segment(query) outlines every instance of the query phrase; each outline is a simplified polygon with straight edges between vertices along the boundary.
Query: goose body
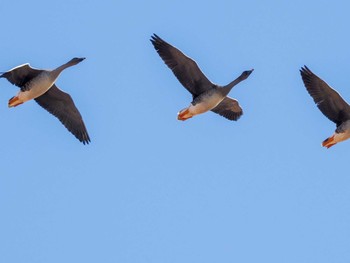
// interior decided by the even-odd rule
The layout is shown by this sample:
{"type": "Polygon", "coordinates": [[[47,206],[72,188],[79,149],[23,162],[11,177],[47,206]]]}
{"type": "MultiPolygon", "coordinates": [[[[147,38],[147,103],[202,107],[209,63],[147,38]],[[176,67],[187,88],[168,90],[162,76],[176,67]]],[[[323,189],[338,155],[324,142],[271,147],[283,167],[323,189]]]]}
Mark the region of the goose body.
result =
{"type": "Polygon", "coordinates": [[[49,90],[55,82],[57,78],[53,79],[51,72],[53,71],[49,71],[45,70],[46,71],[43,71],[26,84],[26,86],[23,91],[19,91],[17,95],[18,96],[13,97],[14,99],[9,101],[9,107],[14,107],[19,105],[29,100],[34,99],[42,95],[49,90]]]}
{"type": "Polygon", "coordinates": [[[32,68],[28,63],[16,67],[0,75],[0,78],[6,78],[11,83],[19,87],[20,89],[16,96],[13,97],[9,100],[8,107],[15,107],[25,102],[33,99],[41,106],[59,119],[62,123],[77,139],[85,144],[90,142],[90,139],[81,116],[70,95],[59,89],[55,84],[57,79],[63,70],[79,63],[86,58],[73,58],[73,59],[53,70],[44,70],[32,68]]]}
{"type": "Polygon", "coordinates": [[[336,129],[333,135],[328,138],[322,142],[322,146],[329,148],[337,143],[341,142],[350,138],[350,105],[342,98],[338,92],[333,89],[324,81],[312,72],[308,67],[303,66],[300,71],[302,79],[307,90],[310,95],[313,99],[317,106],[320,110],[325,116],[336,124],[336,129]]]}
{"type": "Polygon", "coordinates": [[[185,120],[199,114],[201,114],[211,110],[221,103],[225,96],[219,92],[216,88],[212,88],[196,97],[190,104],[188,107],[182,110],[178,113],[178,119],[181,120],[185,120]]]}
{"type": "Polygon", "coordinates": [[[212,83],[202,72],[195,61],[184,54],[179,50],[165,41],[155,34],[151,38],[151,42],[158,53],[165,63],[173,72],[180,82],[193,96],[193,100],[189,106],[179,112],[178,117],[179,120],[186,120],[196,115],[204,113],[210,110],[230,120],[238,120],[243,113],[238,101],[227,96],[231,89],[240,82],[249,77],[253,70],[244,71],[239,77],[225,86],[220,86],[212,83]]]}

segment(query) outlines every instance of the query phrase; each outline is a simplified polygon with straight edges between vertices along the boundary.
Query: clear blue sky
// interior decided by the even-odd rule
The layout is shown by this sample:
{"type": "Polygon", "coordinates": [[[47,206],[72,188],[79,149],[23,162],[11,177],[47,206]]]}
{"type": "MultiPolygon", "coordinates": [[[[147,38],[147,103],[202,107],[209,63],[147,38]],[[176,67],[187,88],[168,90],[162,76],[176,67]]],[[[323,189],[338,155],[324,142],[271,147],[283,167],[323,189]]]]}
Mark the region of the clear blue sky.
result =
{"type": "Polygon", "coordinates": [[[86,60],[62,74],[56,85],[71,94],[83,116],[92,141],[88,146],[82,145],[53,117],[32,101],[10,110],[6,102],[19,90],[5,80],[1,80],[0,111],[2,122],[0,156],[0,262],[8,263],[117,262],[129,263],[200,262],[240,263],[261,262],[271,263],[350,262],[350,185],[349,162],[350,140],[326,150],[320,143],[334,132],[335,125],[321,114],[306,91],[300,78],[299,69],[305,64],[340,92],[346,100],[350,100],[349,4],[344,1],[211,1],[116,1],[23,1],[3,0],[0,8],[1,46],[0,72],[28,61],[35,68],[53,68],[75,57],[85,56],[86,60]],[[180,123],[176,118],[177,112],[189,104],[191,97],[161,60],[148,39],[154,32],[196,60],[209,79],[216,83],[227,84],[245,70],[255,68],[253,74],[231,91],[230,95],[239,101],[245,113],[238,122],[231,122],[211,112],[180,123]]]}

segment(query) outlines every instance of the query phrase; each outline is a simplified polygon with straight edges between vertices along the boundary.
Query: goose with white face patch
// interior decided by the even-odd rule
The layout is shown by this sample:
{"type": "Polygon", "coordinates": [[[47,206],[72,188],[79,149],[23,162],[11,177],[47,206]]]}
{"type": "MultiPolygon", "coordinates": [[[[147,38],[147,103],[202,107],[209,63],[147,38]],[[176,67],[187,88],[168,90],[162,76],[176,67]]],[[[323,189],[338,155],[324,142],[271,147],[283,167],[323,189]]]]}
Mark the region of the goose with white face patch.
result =
{"type": "Polygon", "coordinates": [[[248,78],[254,69],[245,71],[236,79],[225,86],[220,86],[212,83],[201,71],[196,62],[168,43],[155,34],[151,38],[151,42],[158,53],[165,63],[173,72],[182,85],[192,94],[193,100],[189,106],[178,113],[178,119],[183,121],[193,117],[193,116],[204,113],[210,110],[230,120],[238,120],[243,113],[238,101],[227,96],[233,87],[242,81],[248,78]]]}
{"type": "Polygon", "coordinates": [[[312,72],[308,67],[303,66],[300,71],[302,79],[307,90],[310,95],[313,99],[317,106],[320,110],[325,116],[336,124],[336,129],[333,135],[322,142],[322,146],[329,148],[339,142],[346,140],[350,138],[350,105],[342,98],[338,92],[333,89],[324,81],[312,72]]]}
{"type": "Polygon", "coordinates": [[[20,90],[17,95],[10,99],[8,105],[10,107],[15,107],[27,101],[34,99],[39,105],[58,118],[67,129],[80,141],[85,144],[89,143],[90,139],[80,113],[76,107],[70,95],[59,89],[55,84],[57,79],[63,70],[79,63],[86,58],[73,58],[68,62],[60,66],[53,70],[44,70],[32,68],[29,64],[23,64],[1,74],[0,78],[5,78],[14,85],[18,86],[20,90]]]}

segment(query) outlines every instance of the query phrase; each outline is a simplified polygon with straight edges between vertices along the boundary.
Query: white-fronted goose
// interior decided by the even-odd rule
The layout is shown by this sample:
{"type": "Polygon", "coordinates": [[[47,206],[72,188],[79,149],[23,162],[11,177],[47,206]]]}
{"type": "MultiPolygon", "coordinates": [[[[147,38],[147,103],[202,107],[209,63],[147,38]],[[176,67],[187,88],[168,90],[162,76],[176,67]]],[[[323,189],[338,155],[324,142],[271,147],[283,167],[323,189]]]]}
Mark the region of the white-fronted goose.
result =
{"type": "Polygon", "coordinates": [[[329,148],[337,143],[345,140],[350,138],[350,107],[348,103],[333,89],[325,82],[311,71],[308,67],[303,66],[300,71],[304,84],[308,92],[311,96],[319,109],[325,116],[336,124],[336,129],[334,134],[330,137],[323,141],[322,146],[329,148]]]}
{"type": "Polygon", "coordinates": [[[163,40],[155,34],[151,37],[151,42],[158,53],[165,63],[173,72],[182,85],[192,94],[193,100],[189,106],[178,113],[178,120],[185,120],[202,113],[206,112],[210,110],[230,120],[238,120],[243,113],[238,101],[227,96],[230,91],[235,85],[249,77],[253,70],[244,71],[239,77],[224,87],[212,83],[202,72],[194,60],[185,55],[179,50],[163,40]]]}
{"type": "Polygon", "coordinates": [[[32,68],[28,63],[21,65],[1,74],[0,78],[5,78],[14,85],[18,86],[20,90],[18,94],[10,99],[8,105],[10,107],[15,107],[29,100],[34,99],[39,105],[58,118],[65,127],[80,141],[84,144],[88,144],[90,139],[81,115],[75,105],[70,95],[59,89],[55,84],[55,82],[62,71],[67,68],[77,64],[84,60],[86,58],[73,58],[73,59],[53,70],[44,70],[32,68]]]}

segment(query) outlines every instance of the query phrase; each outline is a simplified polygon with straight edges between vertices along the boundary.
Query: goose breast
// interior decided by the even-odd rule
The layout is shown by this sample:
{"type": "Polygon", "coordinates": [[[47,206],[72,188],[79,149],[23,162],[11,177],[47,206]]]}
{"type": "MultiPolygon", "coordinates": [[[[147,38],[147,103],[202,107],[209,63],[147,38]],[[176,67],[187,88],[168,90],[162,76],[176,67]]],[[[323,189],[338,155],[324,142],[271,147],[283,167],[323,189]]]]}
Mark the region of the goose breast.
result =
{"type": "Polygon", "coordinates": [[[30,81],[26,83],[26,87],[25,91],[20,91],[18,94],[19,99],[23,100],[23,102],[33,99],[34,99],[42,95],[50,89],[55,82],[55,78],[54,80],[50,75],[50,72],[44,71],[30,81]]]}

